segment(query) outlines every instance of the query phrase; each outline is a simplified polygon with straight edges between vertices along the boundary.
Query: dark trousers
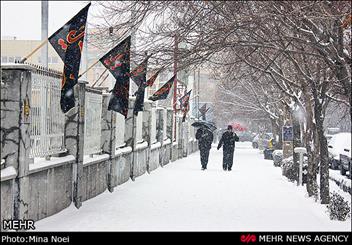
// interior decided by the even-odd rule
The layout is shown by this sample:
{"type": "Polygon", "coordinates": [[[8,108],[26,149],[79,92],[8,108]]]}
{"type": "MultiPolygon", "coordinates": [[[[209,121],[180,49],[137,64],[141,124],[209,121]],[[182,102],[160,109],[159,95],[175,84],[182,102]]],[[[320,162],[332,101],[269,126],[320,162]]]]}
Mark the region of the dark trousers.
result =
{"type": "Polygon", "coordinates": [[[201,149],[200,152],[201,164],[203,168],[206,168],[208,163],[209,153],[210,149],[201,149]]]}
{"type": "Polygon", "coordinates": [[[231,169],[233,164],[233,158],[234,152],[234,148],[229,148],[231,149],[224,149],[223,152],[223,168],[226,169],[231,169]]]}

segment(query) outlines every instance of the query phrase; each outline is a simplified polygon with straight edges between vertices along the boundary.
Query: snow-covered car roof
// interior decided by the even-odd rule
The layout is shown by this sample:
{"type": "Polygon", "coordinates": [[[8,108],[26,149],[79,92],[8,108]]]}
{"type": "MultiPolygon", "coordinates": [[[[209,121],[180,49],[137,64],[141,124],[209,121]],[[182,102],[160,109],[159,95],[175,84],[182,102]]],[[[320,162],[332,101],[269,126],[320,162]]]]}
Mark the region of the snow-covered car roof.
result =
{"type": "Polygon", "coordinates": [[[332,148],[329,147],[328,150],[330,154],[331,154],[338,159],[340,154],[346,155],[350,157],[351,157],[351,133],[344,132],[346,133],[339,133],[332,136],[331,139],[328,144],[330,146],[332,146],[332,148]],[[344,151],[344,149],[349,149],[350,151],[348,152],[344,151]]]}

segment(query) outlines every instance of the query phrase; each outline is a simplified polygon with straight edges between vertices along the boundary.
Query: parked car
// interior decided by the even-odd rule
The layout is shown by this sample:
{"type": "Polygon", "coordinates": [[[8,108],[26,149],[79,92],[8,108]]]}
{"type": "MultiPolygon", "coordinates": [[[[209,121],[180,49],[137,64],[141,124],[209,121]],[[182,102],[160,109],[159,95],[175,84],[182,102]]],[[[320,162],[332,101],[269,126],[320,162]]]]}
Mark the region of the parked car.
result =
{"type": "MultiPolygon", "coordinates": [[[[339,133],[332,136],[331,139],[328,144],[329,160],[329,164],[332,169],[341,169],[340,159],[340,155],[346,155],[350,157],[351,159],[351,133],[339,133]]],[[[341,173],[343,173],[343,170],[341,170],[341,173]]]]}
{"type": "Polygon", "coordinates": [[[259,148],[259,146],[261,146],[265,149],[270,148],[269,146],[273,141],[273,134],[271,133],[264,133],[256,135],[252,141],[252,147],[255,148],[259,148]]]}
{"type": "Polygon", "coordinates": [[[349,173],[349,178],[352,179],[351,164],[351,156],[350,149],[345,149],[346,153],[344,156],[344,154],[340,154],[340,169],[341,175],[346,175],[347,170],[349,173]]]}
{"type": "Polygon", "coordinates": [[[328,143],[329,143],[333,135],[334,135],[340,132],[340,129],[338,128],[327,128],[325,132],[325,136],[326,138],[328,143]]]}
{"type": "Polygon", "coordinates": [[[272,149],[273,147],[274,140],[273,135],[272,133],[265,133],[262,138],[263,146],[264,149],[272,149]]]}
{"type": "Polygon", "coordinates": [[[273,160],[273,154],[275,147],[276,142],[275,142],[274,138],[270,138],[268,141],[268,142],[265,143],[264,148],[264,159],[268,159],[273,160]]]}
{"type": "Polygon", "coordinates": [[[239,137],[239,141],[243,142],[246,141],[252,141],[253,139],[253,137],[251,133],[249,132],[248,132],[244,131],[246,132],[241,132],[237,133],[238,137],[239,137]]]}

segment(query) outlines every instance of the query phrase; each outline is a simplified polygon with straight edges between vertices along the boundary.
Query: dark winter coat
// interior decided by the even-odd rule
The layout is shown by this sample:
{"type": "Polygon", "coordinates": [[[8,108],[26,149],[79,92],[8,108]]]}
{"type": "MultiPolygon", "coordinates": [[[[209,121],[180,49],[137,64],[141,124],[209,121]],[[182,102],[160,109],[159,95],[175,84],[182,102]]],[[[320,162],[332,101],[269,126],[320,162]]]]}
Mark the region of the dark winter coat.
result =
{"type": "Polygon", "coordinates": [[[212,142],[213,142],[213,133],[209,130],[205,128],[199,128],[196,133],[196,138],[198,141],[199,148],[201,151],[204,150],[210,150],[212,142]]]}
{"type": "Polygon", "coordinates": [[[223,166],[224,170],[231,170],[233,163],[233,158],[235,145],[235,141],[239,141],[239,137],[234,133],[229,131],[226,131],[222,136],[219,143],[217,149],[219,150],[223,145],[223,166]]]}
{"type": "Polygon", "coordinates": [[[239,141],[239,138],[236,133],[230,132],[231,131],[226,131],[222,136],[220,140],[217,148],[220,149],[223,145],[223,149],[226,153],[226,151],[233,151],[235,147],[235,141],[239,141]]]}

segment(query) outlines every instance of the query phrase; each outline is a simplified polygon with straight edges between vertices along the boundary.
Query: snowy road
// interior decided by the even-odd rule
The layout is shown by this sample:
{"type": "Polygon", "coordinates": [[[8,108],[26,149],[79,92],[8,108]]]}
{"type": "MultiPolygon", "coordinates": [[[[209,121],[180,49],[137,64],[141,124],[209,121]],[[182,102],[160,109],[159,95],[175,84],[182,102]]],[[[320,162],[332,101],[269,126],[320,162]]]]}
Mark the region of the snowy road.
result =
{"type": "Polygon", "coordinates": [[[188,157],[169,164],[163,168],[159,168],[153,172],[137,178],[135,182],[130,181],[120,186],[116,187],[113,193],[106,192],[93,199],[84,202],[82,207],[78,210],[72,205],[58,214],[39,221],[35,225],[37,230],[46,231],[162,231],[170,230],[179,231],[325,231],[351,231],[351,221],[341,222],[329,220],[325,207],[308,198],[303,187],[298,187],[293,183],[287,181],[281,174],[281,169],[273,167],[272,161],[263,159],[263,155],[256,149],[252,149],[249,142],[236,144],[233,172],[223,172],[222,167],[222,150],[217,151],[215,147],[211,150],[208,170],[200,171],[199,151],[188,157]]]}

